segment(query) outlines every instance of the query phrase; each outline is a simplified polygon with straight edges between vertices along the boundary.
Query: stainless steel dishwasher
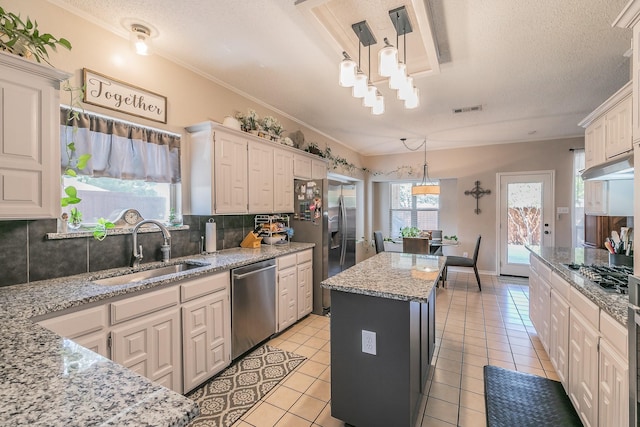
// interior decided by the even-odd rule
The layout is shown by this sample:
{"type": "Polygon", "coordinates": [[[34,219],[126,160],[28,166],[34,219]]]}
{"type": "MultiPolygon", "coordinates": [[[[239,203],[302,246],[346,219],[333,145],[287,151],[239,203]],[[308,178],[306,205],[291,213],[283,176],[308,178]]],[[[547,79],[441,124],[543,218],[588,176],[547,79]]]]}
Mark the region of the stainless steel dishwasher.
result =
{"type": "Polygon", "coordinates": [[[276,329],[276,260],[267,260],[232,270],[232,321],[231,325],[232,333],[232,359],[236,358],[275,333],[276,329]]]}

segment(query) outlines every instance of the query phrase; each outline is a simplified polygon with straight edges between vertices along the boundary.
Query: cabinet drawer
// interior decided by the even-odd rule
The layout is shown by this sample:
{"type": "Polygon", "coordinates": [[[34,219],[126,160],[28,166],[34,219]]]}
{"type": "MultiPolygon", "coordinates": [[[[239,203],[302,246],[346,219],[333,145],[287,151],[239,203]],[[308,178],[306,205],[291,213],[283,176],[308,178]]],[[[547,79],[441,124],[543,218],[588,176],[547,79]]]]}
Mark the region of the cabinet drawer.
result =
{"type": "Polygon", "coordinates": [[[295,254],[290,254],[292,255],[281,256],[283,257],[278,257],[277,260],[278,270],[280,270],[295,266],[297,262],[297,255],[295,254]]]}
{"type": "Polygon", "coordinates": [[[298,264],[311,261],[312,259],[312,250],[305,250],[305,251],[298,253],[297,254],[297,262],[298,264]]]}
{"type": "Polygon", "coordinates": [[[599,309],[596,305],[574,288],[571,288],[569,297],[571,308],[576,310],[597,330],[599,330],[599,309]]]}
{"type": "Polygon", "coordinates": [[[627,329],[609,315],[602,310],[600,313],[600,330],[602,337],[612,345],[620,354],[626,358],[628,358],[628,334],[627,329]]]}
{"type": "Polygon", "coordinates": [[[136,318],[162,309],[177,305],[179,301],[179,288],[176,286],[170,288],[148,293],[116,302],[111,303],[111,323],[112,325],[136,318]]]}
{"type": "Polygon", "coordinates": [[[98,331],[108,326],[107,313],[106,305],[101,306],[72,313],[56,317],[38,322],[38,324],[64,337],[72,339],[80,336],[98,331]]]}
{"type": "Polygon", "coordinates": [[[548,284],[551,280],[551,269],[545,264],[541,261],[538,261],[537,269],[536,269],[540,277],[544,279],[548,284]]]}
{"type": "Polygon", "coordinates": [[[228,270],[214,275],[210,275],[190,280],[180,285],[180,292],[181,302],[184,302],[230,287],[230,274],[228,270]]]}
{"type": "Polygon", "coordinates": [[[565,280],[555,273],[552,273],[550,283],[553,289],[557,291],[565,300],[569,300],[569,296],[571,285],[565,280]]]}

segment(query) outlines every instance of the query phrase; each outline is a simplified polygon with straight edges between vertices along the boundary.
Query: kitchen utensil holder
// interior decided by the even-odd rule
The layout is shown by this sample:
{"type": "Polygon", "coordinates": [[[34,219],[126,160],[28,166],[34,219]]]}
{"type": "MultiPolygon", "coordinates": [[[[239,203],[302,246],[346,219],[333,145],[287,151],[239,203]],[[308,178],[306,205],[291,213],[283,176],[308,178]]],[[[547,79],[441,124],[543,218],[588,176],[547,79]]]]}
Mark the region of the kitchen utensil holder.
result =
{"type": "Polygon", "coordinates": [[[633,256],[627,256],[623,254],[615,254],[609,253],[609,265],[616,266],[626,266],[633,267],[633,256]]]}

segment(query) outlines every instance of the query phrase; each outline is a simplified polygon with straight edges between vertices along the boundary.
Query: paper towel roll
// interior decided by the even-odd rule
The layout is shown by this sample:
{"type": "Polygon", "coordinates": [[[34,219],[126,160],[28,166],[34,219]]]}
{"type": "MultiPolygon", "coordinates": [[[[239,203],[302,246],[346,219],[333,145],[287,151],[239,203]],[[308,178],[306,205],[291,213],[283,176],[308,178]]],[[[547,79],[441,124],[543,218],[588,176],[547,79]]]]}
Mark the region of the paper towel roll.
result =
{"type": "Polygon", "coordinates": [[[216,252],[216,243],[217,239],[216,228],[216,223],[211,220],[205,224],[205,252],[216,252]]]}

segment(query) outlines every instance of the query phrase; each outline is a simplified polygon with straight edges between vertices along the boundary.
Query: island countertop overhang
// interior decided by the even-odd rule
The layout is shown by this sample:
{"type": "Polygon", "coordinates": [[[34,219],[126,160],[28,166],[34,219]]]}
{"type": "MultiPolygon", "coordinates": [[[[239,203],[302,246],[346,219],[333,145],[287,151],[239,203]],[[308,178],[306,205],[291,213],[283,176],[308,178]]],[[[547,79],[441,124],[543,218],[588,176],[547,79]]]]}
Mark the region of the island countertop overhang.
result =
{"type": "Polygon", "coordinates": [[[326,289],[371,296],[404,301],[427,302],[432,290],[437,284],[445,265],[446,257],[441,256],[401,253],[382,252],[322,282],[322,286],[326,289]]]}

